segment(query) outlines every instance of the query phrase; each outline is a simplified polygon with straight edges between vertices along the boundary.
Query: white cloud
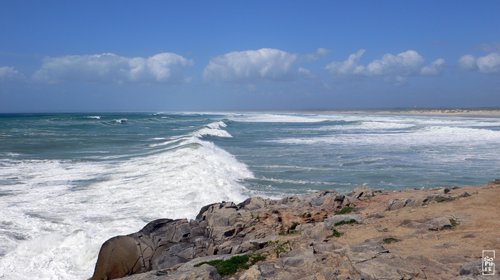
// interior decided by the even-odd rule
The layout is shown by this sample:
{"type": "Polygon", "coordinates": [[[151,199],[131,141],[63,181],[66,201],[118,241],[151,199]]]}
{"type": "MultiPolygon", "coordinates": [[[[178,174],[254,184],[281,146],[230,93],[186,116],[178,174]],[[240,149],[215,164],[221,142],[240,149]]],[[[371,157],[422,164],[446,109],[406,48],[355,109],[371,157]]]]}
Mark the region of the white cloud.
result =
{"type": "Polygon", "coordinates": [[[478,58],[476,63],[480,71],[484,73],[499,73],[500,71],[500,54],[496,53],[491,53],[487,55],[482,57],[478,58]]]}
{"type": "Polygon", "coordinates": [[[388,75],[392,74],[401,75],[409,75],[415,73],[423,62],[423,58],[417,52],[412,50],[407,50],[409,51],[402,52],[396,55],[390,54],[385,54],[381,59],[373,61],[367,65],[366,69],[369,75],[388,75]]]}
{"type": "Polygon", "coordinates": [[[332,62],[325,67],[326,69],[332,73],[339,74],[361,74],[365,71],[365,66],[358,65],[358,62],[361,57],[365,52],[365,51],[366,50],[362,49],[357,51],[357,52],[350,55],[349,56],[345,61],[341,62],[332,62]]]}
{"type": "Polygon", "coordinates": [[[251,50],[228,53],[212,58],[204,70],[203,75],[204,79],[208,81],[243,82],[249,82],[259,80],[284,80],[292,78],[297,72],[292,68],[297,59],[297,55],[277,49],[263,48],[258,50],[251,50]]]}
{"type": "Polygon", "coordinates": [[[181,82],[185,80],[182,71],[185,68],[192,65],[192,61],[174,53],[160,53],[147,58],[139,57],[125,57],[110,53],[105,53],[101,54],[81,55],[75,55],[56,57],[50,57],[45,59],[40,69],[34,73],[34,79],[47,82],[78,81],[103,82],[181,82]]]}
{"type": "Polygon", "coordinates": [[[420,72],[423,75],[436,75],[440,74],[443,70],[445,65],[445,60],[441,58],[434,60],[432,63],[423,67],[422,68],[420,72]]]}
{"type": "Polygon", "coordinates": [[[11,81],[21,79],[25,76],[22,74],[14,68],[9,66],[2,66],[4,67],[0,67],[0,81],[11,81]]]}
{"type": "Polygon", "coordinates": [[[309,79],[313,79],[316,78],[316,74],[315,76],[309,69],[301,67],[299,67],[297,71],[298,71],[298,72],[301,76],[309,79]]]}
{"type": "Polygon", "coordinates": [[[476,60],[474,56],[470,55],[465,55],[461,57],[458,62],[460,67],[465,70],[472,70],[476,69],[477,65],[476,64],[476,60]]]}
{"type": "Polygon", "coordinates": [[[408,50],[395,55],[393,54],[386,54],[382,56],[382,58],[374,60],[365,65],[357,63],[366,51],[362,49],[350,55],[345,61],[340,62],[336,61],[332,62],[324,68],[333,74],[340,75],[353,75],[376,76],[392,77],[399,81],[406,76],[421,74],[430,75],[439,74],[444,64],[444,60],[440,58],[436,60],[429,65],[422,67],[424,60],[422,56],[417,52],[413,50],[408,50]]]}
{"type": "Polygon", "coordinates": [[[304,57],[303,57],[305,60],[310,62],[313,61],[317,60],[322,57],[326,55],[331,51],[325,48],[317,48],[315,52],[304,55],[304,57]]]}
{"type": "Polygon", "coordinates": [[[477,58],[471,55],[466,55],[462,56],[459,60],[459,64],[462,69],[469,70],[478,70],[483,73],[500,73],[500,54],[495,52],[477,58]]]}

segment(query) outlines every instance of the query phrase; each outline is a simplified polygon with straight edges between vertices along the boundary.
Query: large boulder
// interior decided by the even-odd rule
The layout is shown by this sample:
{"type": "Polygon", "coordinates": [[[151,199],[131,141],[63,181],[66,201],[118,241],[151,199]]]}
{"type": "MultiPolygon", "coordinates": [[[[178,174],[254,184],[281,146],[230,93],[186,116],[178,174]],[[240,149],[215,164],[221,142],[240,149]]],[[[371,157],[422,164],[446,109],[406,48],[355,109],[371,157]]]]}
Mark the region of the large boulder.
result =
{"type": "Polygon", "coordinates": [[[103,244],[99,253],[92,280],[113,279],[147,271],[172,268],[178,265],[186,262],[193,258],[206,255],[209,244],[205,227],[205,223],[200,223],[196,221],[189,221],[185,219],[174,220],[168,219],[159,219],[149,223],[139,232],[125,236],[119,236],[111,238],[103,244]]]}
{"type": "Polygon", "coordinates": [[[94,273],[91,279],[94,280],[100,280],[113,279],[137,273],[149,271],[150,269],[150,261],[152,253],[150,250],[147,250],[145,257],[141,249],[141,242],[133,237],[129,236],[117,236],[106,241],[102,246],[99,253],[94,273]]]}

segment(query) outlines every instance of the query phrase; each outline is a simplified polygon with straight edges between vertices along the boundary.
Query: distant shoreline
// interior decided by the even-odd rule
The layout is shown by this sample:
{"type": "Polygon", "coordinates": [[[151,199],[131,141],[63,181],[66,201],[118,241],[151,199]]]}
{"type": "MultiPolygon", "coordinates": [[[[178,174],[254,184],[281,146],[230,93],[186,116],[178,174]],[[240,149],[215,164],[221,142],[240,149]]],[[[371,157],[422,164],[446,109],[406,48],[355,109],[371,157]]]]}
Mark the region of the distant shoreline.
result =
{"type": "Polygon", "coordinates": [[[333,114],[331,113],[360,114],[364,114],[369,113],[369,114],[392,115],[406,115],[449,116],[467,116],[471,117],[475,116],[480,117],[500,117],[500,108],[492,109],[456,109],[452,108],[434,109],[403,109],[364,109],[342,110],[322,110],[308,111],[312,113],[326,113],[333,114]]]}
{"type": "Polygon", "coordinates": [[[375,108],[329,109],[255,109],[211,110],[168,110],[162,111],[158,110],[144,111],[69,111],[55,112],[48,111],[34,112],[0,112],[0,116],[19,115],[41,115],[64,114],[135,114],[150,113],[159,114],[194,113],[216,114],[227,113],[275,113],[279,114],[296,113],[333,114],[380,114],[393,115],[397,114],[416,115],[437,115],[464,116],[485,116],[500,117],[500,108],[455,108],[451,107],[435,108],[403,108],[375,108]]]}

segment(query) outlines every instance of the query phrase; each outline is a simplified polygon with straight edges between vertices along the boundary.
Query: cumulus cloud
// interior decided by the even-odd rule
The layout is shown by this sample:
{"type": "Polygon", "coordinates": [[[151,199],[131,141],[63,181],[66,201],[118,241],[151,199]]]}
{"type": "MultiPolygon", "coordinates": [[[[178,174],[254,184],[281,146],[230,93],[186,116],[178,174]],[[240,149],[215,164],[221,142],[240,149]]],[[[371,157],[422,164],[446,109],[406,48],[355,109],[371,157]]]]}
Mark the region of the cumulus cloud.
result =
{"type": "Polygon", "coordinates": [[[499,73],[500,71],[500,54],[498,53],[490,53],[490,54],[478,58],[476,62],[478,67],[481,72],[488,73],[499,73]]]}
{"type": "Polygon", "coordinates": [[[357,52],[350,55],[349,56],[345,61],[341,62],[332,62],[325,67],[326,69],[332,73],[339,74],[362,74],[365,70],[365,66],[358,65],[358,62],[361,57],[365,52],[365,51],[366,50],[362,49],[357,51],[357,52]]]}
{"type": "Polygon", "coordinates": [[[330,72],[330,73],[338,75],[352,75],[375,76],[393,77],[397,80],[400,80],[406,76],[421,74],[428,75],[435,75],[440,73],[444,65],[444,60],[440,58],[428,65],[422,67],[424,60],[422,56],[417,52],[413,50],[408,50],[395,55],[393,54],[386,54],[382,56],[382,58],[374,60],[365,65],[359,64],[359,60],[366,51],[362,49],[350,55],[345,61],[335,61],[330,63],[324,68],[330,72]]]}
{"type": "Polygon", "coordinates": [[[474,56],[470,55],[465,55],[461,57],[458,62],[460,67],[465,70],[473,70],[477,67],[476,63],[476,59],[474,56]]]}
{"type": "Polygon", "coordinates": [[[445,60],[441,58],[434,60],[432,63],[423,67],[422,68],[420,72],[423,75],[437,75],[441,73],[444,68],[445,64],[445,60]]]}
{"type": "Polygon", "coordinates": [[[257,50],[249,50],[245,51],[231,52],[212,58],[204,69],[203,74],[204,79],[208,81],[239,82],[250,82],[258,80],[286,80],[292,78],[296,73],[293,67],[297,59],[297,55],[277,49],[265,48],[257,50]]]}
{"type": "Polygon", "coordinates": [[[0,67],[0,81],[11,81],[21,79],[25,76],[22,74],[13,67],[7,66],[2,66],[4,67],[0,67]]]}
{"type": "Polygon", "coordinates": [[[407,50],[409,51],[402,52],[396,55],[390,54],[385,54],[381,59],[375,60],[370,63],[366,66],[366,70],[369,75],[388,75],[392,74],[399,75],[409,75],[415,73],[423,62],[423,57],[416,52],[412,50],[407,50]]]}
{"type": "Polygon", "coordinates": [[[491,53],[477,58],[471,55],[465,55],[460,58],[458,62],[460,67],[463,69],[472,71],[473,70],[477,70],[482,73],[500,73],[500,54],[496,52],[491,53]]]}
{"type": "Polygon", "coordinates": [[[298,70],[297,69],[299,75],[308,79],[312,79],[316,78],[316,74],[315,76],[309,69],[301,67],[299,67],[298,70]]]}
{"type": "Polygon", "coordinates": [[[111,53],[105,53],[101,54],[79,55],[73,55],[57,57],[50,57],[45,59],[40,69],[34,73],[34,79],[47,82],[79,81],[96,82],[115,82],[119,83],[126,82],[181,82],[185,80],[183,73],[183,69],[193,64],[192,61],[174,53],[160,53],[147,58],[139,57],[127,57],[121,56],[111,53]]]}
{"type": "Polygon", "coordinates": [[[317,60],[326,55],[331,51],[325,48],[317,48],[315,52],[304,55],[305,60],[308,61],[313,61],[317,60]]]}

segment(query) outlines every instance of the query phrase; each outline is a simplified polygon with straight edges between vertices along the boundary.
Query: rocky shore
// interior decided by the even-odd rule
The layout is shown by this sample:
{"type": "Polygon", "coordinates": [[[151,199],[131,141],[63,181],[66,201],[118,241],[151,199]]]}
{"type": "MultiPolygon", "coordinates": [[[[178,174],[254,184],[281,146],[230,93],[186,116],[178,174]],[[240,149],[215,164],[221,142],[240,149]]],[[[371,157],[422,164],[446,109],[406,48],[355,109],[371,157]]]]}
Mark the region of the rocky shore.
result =
{"type": "Polygon", "coordinates": [[[325,191],[273,200],[253,197],[239,204],[224,202],[208,205],[202,208],[194,220],[180,219],[161,219],[150,222],[138,233],[110,238],[101,247],[92,280],[123,278],[129,280],[152,279],[366,279],[498,279],[500,264],[497,260],[496,276],[481,276],[481,250],[500,250],[500,180],[496,180],[483,187],[439,188],[420,190],[411,189],[393,192],[372,190],[364,187],[357,188],[351,194],[340,194],[333,191],[325,191]]]}

